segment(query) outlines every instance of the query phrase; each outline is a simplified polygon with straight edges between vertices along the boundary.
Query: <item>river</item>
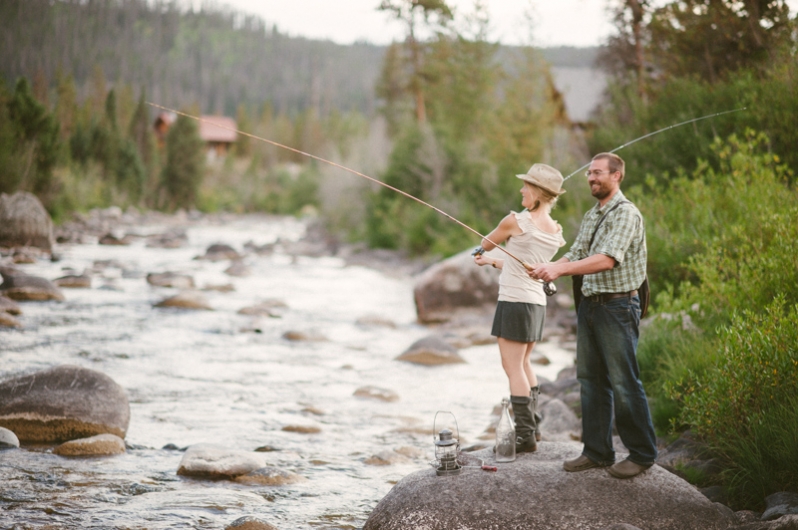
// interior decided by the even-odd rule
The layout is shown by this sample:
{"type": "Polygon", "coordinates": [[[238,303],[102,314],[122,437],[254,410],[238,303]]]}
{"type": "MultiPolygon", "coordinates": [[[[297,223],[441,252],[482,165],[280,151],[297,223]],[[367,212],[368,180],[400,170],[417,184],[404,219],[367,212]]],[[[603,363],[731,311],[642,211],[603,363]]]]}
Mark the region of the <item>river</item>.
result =
{"type": "MultiPolygon", "coordinates": [[[[221,218],[206,217],[187,224],[187,243],[180,248],[150,248],[143,236],[126,246],[99,245],[95,240],[57,247],[58,261],[43,260],[18,266],[27,273],[53,279],[66,274],[92,271],[91,289],[63,289],[66,302],[22,303],[24,330],[0,330],[0,380],[66,363],[104,372],[128,391],[131,415],[125,455],[100,458],[65,458],[52,454],[52,446],[30,446],[0,452],[0,528],[179,528],[223,528],[241,516],[252,515],[281,529],[360,529],[373,508],[399,479],[428,465],[433,458],[433,421],[437,411],[449,411],[455,416],[462,446],[478,442],[493,419],[492,410],[508,392],[495,344],[460,349],[466,363],[429,367],[393,360],[409,346],[434,330],[416,323],[412,276],[346,264],[340,257],[293,256],[282,243],[301,240],[307,225],[296,218],[241,216],[221,218]],[[268,446],[276,450],[261,453],[270,463],[307,479],[290,485],[268,487],[182,477],[176,474],[183,454],[178,448],[209,442],[245,452],[268,446]],[[154,308],[154,304],[177,291],[147,284],[146,273],[170,271],[192,275],[198,287],[233,284],[233,291],[204,290],[213,312],[154,308]],[[198,260],[209,245],[222,242],[244,253],[245,244],[264,245],[276,243],[271,253],[247,253],[244,260],[252,275],[235,278],[224,273],[231,262],[198,260]],[[275,318],[244,316],[238,310],[273,298],[286,304],[275,318]],[[357,397],[354,391],[367,385],[397,393],[397,401],[357,397]],[[373,465],[371,456],[398,449],[406,456],[389,465],[373,465]],[[290,341],[283,337],[287,331],[299,331],[323,340],[290,341]]],[[[551,380],[574,356],[551,340],[536,347],[553,362],[535,370],[551,380]]],[[[157,223],[127,228],[139,236],[161,233],[171,227],[157,223]]]]}

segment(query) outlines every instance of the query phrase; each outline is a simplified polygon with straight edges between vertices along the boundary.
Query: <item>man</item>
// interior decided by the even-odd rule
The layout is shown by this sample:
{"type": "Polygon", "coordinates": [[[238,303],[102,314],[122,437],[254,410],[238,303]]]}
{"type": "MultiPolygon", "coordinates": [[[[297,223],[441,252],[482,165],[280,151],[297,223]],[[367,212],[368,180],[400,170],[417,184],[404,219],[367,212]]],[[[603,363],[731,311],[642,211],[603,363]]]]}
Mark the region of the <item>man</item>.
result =
{"type": "Polygon", "coordinates": [[[528,274],[533,278],[551,282],[562,276],[583,275],[582,300],[578,308],[577,353],[577,377],[580,382],[584,449],[582,455],[563,464],[566,471],[577,472],[596,467],[609,467],[609,473],[616,478],[632,478],[652,465],[657,455],[656,440],[645,393],[640,381],[636,353],[639,334],[640,302],[637,290],[645,279],[647,254],[643,219],[638,209],[626,199],[620,189],[625,172],[623,159],[611,153],[601,153],[594,157],[586,173],[591,193],[599,202],[585,214],[577,237],[568,253],[557,262],[534,265],[528,274]],[[618,433],[630,453],[626,460],[616,463],[612,440],[613,404],[618,433]]]}

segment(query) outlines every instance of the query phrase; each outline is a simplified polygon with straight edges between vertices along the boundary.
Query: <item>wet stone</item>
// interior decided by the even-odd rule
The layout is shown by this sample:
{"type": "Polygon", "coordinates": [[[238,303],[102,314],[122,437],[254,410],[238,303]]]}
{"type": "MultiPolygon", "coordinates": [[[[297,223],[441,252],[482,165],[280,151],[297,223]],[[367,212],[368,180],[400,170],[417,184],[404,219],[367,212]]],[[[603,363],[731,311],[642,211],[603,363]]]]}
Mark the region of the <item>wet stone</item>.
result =
{"type": "Polygon", "coordinates": [[[15,301],[8,298],[4,296],[0,296],[0,313],[7,313],[13,315],[20,315],[22,312],[20,307],[15,301]]]}
{"type": "Polygon", "coordinates": [[[106,456],[126,453],[126,449],[124,441],[120,438],[112,434],[101,434],[91,437],[68,441],[54,448],[53,453],[62,456],[106,456]]]}
{"type": "Polygon", "coordinates": [[[277,530],[277,528],[252,516],[246,516],[238,519],[225,528],[225,530],[277,530]]]}
{"type": "Polygon", "coordinates": [[[353,395],[358,397],[389,402],[399,401],[399,395],[394,391],[373,386],[365,386],[357,389],[353,395]]]}
{"type": "Polygon", "coordinates": [[[321,428],[317,426],[311,425],[301,425],[294,424],[290,425],[287,425],[282,428],[282,431],[289,432],[304,434],[316,434],[321,432],[321,428]]]}
{"type": "Polygon", "coordinates": [[[267,466],[238,477],[235,480],[236,482],[253,485],[280,486],[304,481],[306,479],[300,475],[277,467],[267,466]]]}
{"type": "Polygon", "coordinates": [[[90,276],[86,275],[66,275],[53,280],[53,283],[57,286],[63,288],[91,288],[92,281],[90,276]]]}
{"type": "Polygon", "coordinates": [[[147,283],[153,286],[182,289],[191,289],[195,287],[194,279],[188,275],[171,272],[165,272],[163,273],[148,273],[146,277],[147,283]]]}
{"type": "Polygon", "coordinates": [[[154,305],[155,307],[187,309],[192,310],[212,310],[212,308],[203,294],[196,291],[185,291],[173,296],[162,300],[154,305]]]}
{"type": "Polygon", "coordinates": [[[326,342],[328,339],[322,334],[314,330],[308,330],[304,331],[296,330],[289,330],[283,334],[283,338],[291,341],[314,342],[326,342]]]}
{"type": "Polygon", "coordinates": [[[0,312],[0,328],[23,328],[22,324],[15,317],[8,313],[0,312]]]}
{"type": "Polygon", "coordinates": [[[17,448],[21,446],[19,440],[13,431],[2,427],[0,427],[0,450],[12,448],[17,448]]]}
{"type": "Polygon", "coordinates": [[[179,475],[219,479],[233,479],[264,467],[263,457],[257,453],[237,450],[232,450],[222,446],[211,444],[197,444],[187,449],[180,463],[177,473],[179,475]]]}
{"type": "Polygon", "coordinates": [[[396,358],[396,360],[404,361],[424,365],[434,365],[460,363],[465,363],[465,361],[459,354],[456,348],[449,343],[444,338],[433,335],[421,339],[412,344],[408,349],[396,358]]]}

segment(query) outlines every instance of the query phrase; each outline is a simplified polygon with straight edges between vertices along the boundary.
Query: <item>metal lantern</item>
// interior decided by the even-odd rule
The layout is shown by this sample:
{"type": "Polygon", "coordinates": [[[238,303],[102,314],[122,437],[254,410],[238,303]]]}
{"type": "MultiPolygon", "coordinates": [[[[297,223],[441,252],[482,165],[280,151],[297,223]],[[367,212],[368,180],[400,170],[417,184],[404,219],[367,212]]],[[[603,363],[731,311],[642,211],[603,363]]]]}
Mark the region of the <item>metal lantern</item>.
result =
{"type": "Polygon", "coordinates": [[[457,460],[460,450],[459,437],[459,427],[458,430],[458,437],[454,437],[454,433],[450,429],[446,428],[439,431],[437,435],[433,435],[434,439],[436,463],[436,472],[437,476],[456,475],[462,471],[462,467],[457,460]]]}

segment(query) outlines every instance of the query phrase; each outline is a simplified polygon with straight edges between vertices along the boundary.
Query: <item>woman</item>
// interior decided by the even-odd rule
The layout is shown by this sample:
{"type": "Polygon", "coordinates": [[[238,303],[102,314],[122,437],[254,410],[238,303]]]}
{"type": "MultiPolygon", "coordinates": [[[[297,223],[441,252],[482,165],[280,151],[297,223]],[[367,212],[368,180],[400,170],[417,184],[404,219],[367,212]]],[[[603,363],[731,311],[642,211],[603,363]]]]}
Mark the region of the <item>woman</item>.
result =
{"type": "MultiPolygon", "coordinates": [[[[502,260],[479,254],[474,259],[479,266],[490,265],[501,270],[499,296],[491,334],[497,337],[504,371],[508,376],[516,428],[516,452],[534,452],[541,435],[537,424],[540,418],[536,410],[539,391],[538,383],[529,361],[534,344],[541,338],[546,310],[546,298],[542,283],[531,279],[522,264],[507,255],[502,260]]],[[[550,212],[560,194],[566,193],[562,189],[563,177],[558,170],[545,164],[534,164],[526,174],[516,176],[525,182],[520,191],[522,195],[522,205],[527,209],[519,213],[511,212],[482,242],[482,249],[491,250],[505,241],[508,252],[528,264],[549,262],[564,243],[561,226],[551,218],[550,212]]]]}

